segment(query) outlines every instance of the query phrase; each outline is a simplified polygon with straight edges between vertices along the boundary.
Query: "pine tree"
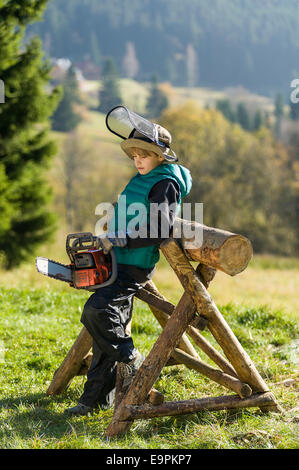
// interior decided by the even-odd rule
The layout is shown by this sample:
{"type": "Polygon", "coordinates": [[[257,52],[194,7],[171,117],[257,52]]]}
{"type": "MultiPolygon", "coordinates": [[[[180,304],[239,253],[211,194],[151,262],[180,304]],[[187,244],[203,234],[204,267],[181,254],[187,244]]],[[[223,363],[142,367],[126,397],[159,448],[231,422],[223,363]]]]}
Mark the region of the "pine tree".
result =
{"type": "Polygon", "coordinates": [[[49,212],[47,205],[49,201],[50,191],[42,172],[56,151],[56,147],[49,137],[49,117],[57,105],[60,92],[56,89],[49,91],[45,90],[50,80],[50,63],[44,60],[39,39],[34,37],[27,45],[22,42],[26,26],[39,18],[47,3],[47,0],[35,0],[24,2],[20,0],[8,1],[0,0],[0,77],[5,85],[5,103],[0,105],[0,208],[1,212],[0,223],[0,251],[4,257],[6,267],[10,268],[19,264],[34,252],[35,248],[51,236],[54,225],[54,216],[49,212]]]}
{"type": "Polygon", "coordinates": [[[80,116],[75,112],[74,107],[74,103],[81,101],[78,94],[78,88],[76,76],[73,65],[68,69],[66,77],[63,84],[63,97],[59,104],[57,109],[54,114],[52,118],[52,126],[53,130],[64,132],[68,132],[74,130],[77,126],[81,120],[80,116]]]}
{"type": "Polygon", "coordinates": [[[243,129],[247,130],[251,130],[251,126],[250,117],[249,113],[246,107],[243,103],[239,103],[237,107],[237,111],[236,113],[237,117],[237,121],[241,126],[243,129]]]}
{"type": "Polygon", "coordinates": [[[295,121],[298,120],[299,120],[299,103],[294,103],[291,101],[289,102],[290,110],[290,118],[295,121]]]}
{"type": "Polygon", "coordinates": [[[260,129],[260,127],[264,125],[264,119],[261,111],[260,110],[256,110],[256,111],[253,118],[253,130],[255,131],[260,129]]]}
{"type": "Polygon", "coordinates": [[[91,56],[93,60],[94,63],[98,66],[100,66],[101,60],[101,53],[100,51],[98,39],[96,33],[93,31],[92,30],[90,37],[90,44],[91,56]]]}
{"type": "Polygon", "coordinates": [[[230,122],[235,122],[236,120],[236,116],[234,111],[232,108],[230,101],[227,99],[223,99],[221,100],[217,100],[216,103],[216,109],[220,111],[230,122]]]}
{"type": "Polygon", "coordinates": [[[103,113],[107,113],[111,109],[116,106],[120,104],[122,100],[121,97],[119,88],[118,75],[116,64],[112,58],[108,58],[105,62],[103,71],[102,82],[102,89],[100,90],[99,99],[100,103],[99,104],[98,110],[103,113]]]}
{"type": "Polygon", "coordinates": [[[163,91],[159,89],[158,84],[157,76],[153,76],[151,86],[150,94],[147,101],[146,108],[147,116],[150,118],[158,118],[161,114],[168,106],[168,101],[167,97],[163,92],[163,91]]]}
{"type": "Polygon", "coordinates": [[[280,93],[276,95],[275,102],[275,112],[274,110],[275,118],[275,133],[277,137],[280,137],[281,127],[281,120],[284,114],[284,102],[283,95],[280,93]]]}

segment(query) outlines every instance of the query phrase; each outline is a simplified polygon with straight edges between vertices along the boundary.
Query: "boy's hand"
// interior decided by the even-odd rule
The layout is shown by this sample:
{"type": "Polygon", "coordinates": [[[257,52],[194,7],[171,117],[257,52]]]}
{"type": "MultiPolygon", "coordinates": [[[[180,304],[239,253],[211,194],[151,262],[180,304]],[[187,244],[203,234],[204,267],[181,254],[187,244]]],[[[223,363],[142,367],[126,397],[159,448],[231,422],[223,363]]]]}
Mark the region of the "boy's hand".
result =
{"type": "Polygon", "coordinates": [[[120,231],[116,233],[109,233],[105,235],[102,235],[98,237],[95,237],[96,244],[98,248],[103,250],[106,255],[112,248],[116,246],[119,247],[125,247],[127,244],[127,240],[126,233],[121,231],[120,231]]]}

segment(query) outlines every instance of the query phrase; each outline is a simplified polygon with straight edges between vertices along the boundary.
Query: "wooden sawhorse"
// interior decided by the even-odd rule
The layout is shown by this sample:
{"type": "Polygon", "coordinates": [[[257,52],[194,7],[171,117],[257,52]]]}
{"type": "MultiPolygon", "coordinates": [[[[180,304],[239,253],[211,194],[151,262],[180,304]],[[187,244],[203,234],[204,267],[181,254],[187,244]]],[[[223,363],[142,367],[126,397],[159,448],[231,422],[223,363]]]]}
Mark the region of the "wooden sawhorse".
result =
{"type": "MultiPolygon", "coordinates": [[[[138,371],[127,393],[123,397],[120,374],[117,372],[114,415],[107,429],[107,437],[112,438],[127,432],[130,428],[134,420],[165,416],[189,414],[203,410],[217,410],[252,407],[258,407],[263,411],[271,411],[282,412],[282,409],[271,392],[218,309],[207,289],[215,274],[216,269],[235,274],[246,267],[251,256],[245,251],[246,238],[205,226],[203,243],[200,251],[184,250],[184,238],[179,243],[173,238],[164,241],[160,247],[165,257],[176,274],[184,289],[184,293],[176,307],[169,302],[157,289],[152,280],[145,284],[135,296],[146,302],[161,325],[163,330],[138,371]],[[152,388],[164,366],[184,363],[187,367],[195,370],[235,393],[230,395],[171,402],[164,402],[160,394],[152,388]],[[222,349],[224,356],[217,351],[199,332],[204,328],[208,329],[222,349]],[[214,368],[202,361],[186,335],[190,337],[193,341],[219,368],[214,368]],[[199,263],[195,270],[187,257],[193,260],[197,257],[208,264],[199,263]],[[237,269],[233,261],[242,259],[237,269]],[[229,255],[231,248],[239,252],[229,255]]],[[[75,375],[85,374],[90,364],[92,339],[84,327],[80,334],[60,367],[56,372],[47,391],[48,395],[63,393],[75,375]]]]}

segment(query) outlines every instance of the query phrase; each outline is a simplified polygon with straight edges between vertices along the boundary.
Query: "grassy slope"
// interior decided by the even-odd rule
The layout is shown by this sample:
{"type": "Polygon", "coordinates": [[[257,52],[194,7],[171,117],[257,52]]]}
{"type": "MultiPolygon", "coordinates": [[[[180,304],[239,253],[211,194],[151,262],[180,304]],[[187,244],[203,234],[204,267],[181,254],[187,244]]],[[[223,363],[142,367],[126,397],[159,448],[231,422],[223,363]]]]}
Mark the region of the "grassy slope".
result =
{"type": "MultiPolygon", "coordinates": [[[[2,353],[0,399],[0,439],[2,448],[248,448],[295,448],[298,444],[294,411],[290,411],[296,404],[296,390],[292,387],[286,388],[273,384],[271,388],[281,404],[288,412],[283,417],[272,413],[264,415],[255,409],[235,412],[204,412],[188,416],[136,421],[128,438],[123,438],[107,443],[104,434],[112,415],[112,409],[86,418],[76,418],[70,419],[62,414],[65,408],[75,403],[83,388],[84,377],[76,377],[67,392],[57,397],[46,397],[45,392],[54,372],[63,359],[81,328],[79,319],[87,294],[78,291],[37,288],[11,288],[7,286],[0,289],[2,312],[0,326],[2,353]]],[[[232,304],[221,307],[222,312],[246,350],[250,355],[267,383],[277,382],[296,375],[296,361],[295,350],[291,348],[298,334],[298,325],[280,312],[267,308],[253,308],[239,307],[232,304]]],[[[180,366],[164,369],[156,385],[165,395],[166,400],[174,400],[219,395],[231,393],[196,373],[180,366]]],[[[148,353],[160,330],[148,308],[141,301],[135,300],[132,332],[136,345],[144,354],[148,353]]]]}
{"type": "MultiPolygon", "coordinates": [[[[226,88],[222,90],[217,90],[199,87],[195,88],[181,87],[172,87],[168,82],[160,84],[161,89],[167,94],[169,101],[171,107],[180,105],[186,101],[193,100],[203,107],[207,105],[214,106],[217,100],[228,98],[235,107],[241,101],[247,106],[249,110],[254,111],[258,108],[271,113],[274,109],[273,101],[267,97],[254,94],[242,87],[236,87],[226,88]]],[[[129,79],[120,79],[120,90],[123,97],[123,104],[136,112],[143,113],[145,112],[146,101],[149,94],[150,83],[142,83],[129,79]]],[[[88,105],[97,106],[97,96],[100,86],[99,82],[86,80],[81,83],[81,90],[87,98],[88,105]]]]}

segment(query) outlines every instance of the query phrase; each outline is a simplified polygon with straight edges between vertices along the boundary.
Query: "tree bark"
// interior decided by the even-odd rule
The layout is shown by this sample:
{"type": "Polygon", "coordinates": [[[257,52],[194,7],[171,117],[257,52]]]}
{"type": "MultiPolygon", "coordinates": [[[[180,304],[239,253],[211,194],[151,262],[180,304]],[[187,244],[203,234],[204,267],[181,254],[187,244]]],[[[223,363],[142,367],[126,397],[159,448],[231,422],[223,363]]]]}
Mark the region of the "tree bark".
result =
{"type": "Polygon", "coordinates": [[[75,342],[70,350],[59,368],[55,373],[51,383],[47,390],[46,395],[54,395],[62,393],[68,386],[73,377],[77,376],[82,366],[82,361],[84,357],[88,354],[92,346],[92,338],[88,332],[85,327],[83,327],[75,342]]]}
{"type": "MultiPolygon", "coordinates": [[[[219,311],[216,305],[191,265],[175,240],[170,239],[161,243],[161,249],[169,263],[177,275],[186,293],[190,294],[196,306],[198,312],[209,320],[208,327],[236,371],[240,380],[245,383],[249,384],[254,392],[265,392],[269,390],[267,386],[256,369],[250,358],[244,350],[227,323],[219,311]]],[[[273,404],[273,410],[279,411],[279,407],[275,401],[273,404]]]]}
{"type": "MultiPolygon", "coordinates": [[[[228,396],[212,397],[182,401],[172,402],[165,402],[161,405],[156,406],[152,406],[148,404],[138,405],[126,405],[125,407],[123,416],[125,420],[146,419],[157,417],[181,415],[195,413],[202,410],[219,411],[219,410],[236,409],[254,407],[264,407],[272,404],[274,398],[271,392],[266,392],[253,395],[247,398],[241,398],[235,395],[228,396]]],[[[123,427],[127,421],[124,421],[119,424],[123,427]]]]}
{"type": "Polygon", "coordinates": [[[249,397],[252,393],[252,391],[248,384],[244,384],[238,379],[227,374],[208,365],[203,362],[192,357],[186,353],[176,348],[172,354],[174,358],[180,361],[188,367],[188,368],[193,369],[199,372],[215,382],[231,390],[236,392],[241,398],[249,397]]]}
{"type": "Polygon", "coordinates": [[[190,221],[176,217],[172,237],[177,240],[185,251],[186,255],[189,260],[197,261],[208,266],[224,272],[233,276],[243,271],[247,266],[252,257],[253,253],[251,242],[244,236],[216,228],[209,227],[194,221],[190,221]]]}
{"type": "MultiPolygon", "coordinates": [[[[175,309],[175,305],[170,303],[157,289],[153,281],[149,281],[138,293],[138,298],[143,299],[148,302],[150,308],[162,326],[164,326],[175,309]],[[144,296],[143,294],[145,290],[150,291],[151,295],[144,296]],[[162,325],[163,321],[164,325],[162,325]]],[[[226,373],[235,377],[237,377],[235,370],[223,356],[201,335],[197,329],[189,325],[186,332],[199,348],[226,373]]],[[[204,276],[204,281],[207,287],[212,280],[211,271],[206,269],[208,268],[202,265],[197,268],[198,276],[204,276]]],[[[195,313],[196,309],[193,301],[190,296],[190,309],[193,308],[195,313]]],[[[180,345],[179,348],[185,350],[180,345]]]]}

